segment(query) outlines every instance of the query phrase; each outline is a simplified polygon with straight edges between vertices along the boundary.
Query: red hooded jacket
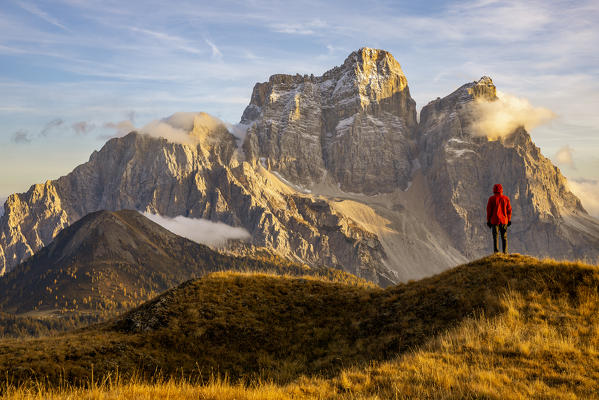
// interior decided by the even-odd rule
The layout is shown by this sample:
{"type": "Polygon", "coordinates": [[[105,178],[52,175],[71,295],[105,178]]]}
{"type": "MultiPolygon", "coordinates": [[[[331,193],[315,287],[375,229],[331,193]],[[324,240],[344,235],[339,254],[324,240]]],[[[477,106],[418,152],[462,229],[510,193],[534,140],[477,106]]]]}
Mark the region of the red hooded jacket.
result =
{"type": "Polygon", "coordinates": [[[512,210],[509,198],[502,194],[503,190],[501,184],[495,184],[493,187],[493,195],[489,198],[487,206],[487,222],[496,225],[502,224],[504,225],[511,221],[512,214],[512,210]]]}

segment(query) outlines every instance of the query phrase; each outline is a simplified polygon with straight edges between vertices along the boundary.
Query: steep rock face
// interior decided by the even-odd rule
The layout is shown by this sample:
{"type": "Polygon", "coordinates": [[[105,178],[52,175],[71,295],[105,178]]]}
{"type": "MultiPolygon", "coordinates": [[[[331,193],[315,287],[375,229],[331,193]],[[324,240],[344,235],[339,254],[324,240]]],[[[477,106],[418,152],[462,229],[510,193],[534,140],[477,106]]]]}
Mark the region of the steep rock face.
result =
{"type": "Polygon", "coordinates": [[[319,77],[309,76],[273,75],[268,82],[256,84],[250,102],[240,121],[249,126],[245,149],[251,160],[267,162],[269,167],[293,182],[306,186],[321,182],[328,176],[346,191],[370,193],[394,190],[397,186],[405,188],[410,177],[416,119],[415,102],[410,96],[407,80],[398,62],[386,51],[364,48],[349,55],[342,66],[334,68],[319,77]]]}
{"type": "Polygon", "coordinates": [[[502,183],[505,192],[511,199],[514,217],[509,236],[509,248],[515,252],[569,259],[584,258],[595,261],[599,255],[599,223],[587,215],[578,199],[569,190],[565,179],[557,168],[541,154],[540,149],[533,144],[529,135],[522,127],[509,135],[493,141],[472,131],[473,101],[497,101],[495,86],[490,78],[484,77],[478,81],[466,84],[445,98],[433,101],[422,109],[419,130],[420,161],[429,186],[434,194],[435,217],[452,238],[454,246],[469,258],[477,257],[492,250],[489,230],[486,226],[486,203],[494,183],[502,183]]]}
{"type": "Polygon", "coordinates": [[[246,162],[239,162],[235,139],[222,125],[208,131],[197,125],[194,130],[212,139],[198,138],[198,146],[178,144],[136,133],[110,140],[99,152],[93,152],[89,162],[76,168],[72,173],[57,180],[35,185],[26,193],[11,195],[5,205],[7,212],[0,220],[0,269],[5,272],[49,242],[65,227],[89,213],[99,210],[137,209],[167,216],[185,215],[189,217],[204,218],[246,228],[252,235],[253,245],[272,248],[281,255],[315,265],[341,266],[348,271],[372,281],[387,284],[397,279],[382,265],[384,254],[376,235],[361,228],[350,219],[336,212],[326,201],[296,192],[262,167],[253,167],[246,162]]]}

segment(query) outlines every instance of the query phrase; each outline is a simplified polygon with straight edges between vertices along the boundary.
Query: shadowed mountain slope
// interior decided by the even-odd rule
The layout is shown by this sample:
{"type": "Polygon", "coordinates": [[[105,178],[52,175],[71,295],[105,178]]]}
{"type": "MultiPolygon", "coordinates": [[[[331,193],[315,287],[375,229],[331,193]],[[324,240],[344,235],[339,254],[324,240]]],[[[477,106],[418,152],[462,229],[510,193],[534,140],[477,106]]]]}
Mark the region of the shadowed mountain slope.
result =
{"type": "Polygon", "coordinates": [[[266,253],[261,257],[237,257],[226,255],[176,235],[133,210],[124,210],[116,212],[100,211],[88,215],[62,231],[51,243],[8,274],[0,278],[0,306],[2,311],[13,313],[27,313],[32,316],[70,312],[101,313],[108,315],[131,308],[189,279],[200,277],[210,272],[225,270],[248,271],[266,271],[278,274],[303,275],[319,274],[331,278],[358,282],[360,280],[341,271],[313,268],[284,260],[266,253]]]}

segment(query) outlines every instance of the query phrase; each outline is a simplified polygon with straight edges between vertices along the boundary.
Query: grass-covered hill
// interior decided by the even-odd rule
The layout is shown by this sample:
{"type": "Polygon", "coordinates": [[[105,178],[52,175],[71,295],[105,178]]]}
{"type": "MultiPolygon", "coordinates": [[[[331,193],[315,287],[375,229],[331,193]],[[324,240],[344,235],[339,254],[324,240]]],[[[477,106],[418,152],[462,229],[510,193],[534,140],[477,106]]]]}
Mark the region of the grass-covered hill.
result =
{"type": "Polygon", "coordinates": [[[101,211],[90,214],[61,231],[51,243],[5,276],[0,277],[0,335],[12,335],[44,333],[81,325],[86,322],[102,319],[128,310],[187,280],[200,277],[211,272],[224,270],[247,271],[263,271],[278,274],[303,275],[317,275],[325,278],[356,283],[366,283],[360,279],[343,271],[326,268],[313,268],[285,260],[265,252],[254,256],[240,257],[224,254],[176,235],[133,210],[124,210],[116,212],[101,211]]]}
{"type": "MultiPolygon", "coordinates": [[[[0,369],[16,383],[36,380],[88,383],[93,369],[95,379],[118,370],[122,378],[134,373],[143,381],[160,371],[163,376],[186,376],[201,382],[213,374],[227,374],[234,383],[239,378],[250,384],[249,388],[211,383],[169,386],[169,390],[183,390],[193,398],[572,398],[596,398],[599,381],[599,268],[585,264],[549,262],[516,255],[498,255],[475,261],[430,278],[384,289],[322,281],[314,278],[288,277],[259,274],[218,273],[182,284],[113,321],[50,339],[4,340],[0,342],[0,369]]],[[[137,384],[137,390],[160,393],[160,387],[137,384]]]]}

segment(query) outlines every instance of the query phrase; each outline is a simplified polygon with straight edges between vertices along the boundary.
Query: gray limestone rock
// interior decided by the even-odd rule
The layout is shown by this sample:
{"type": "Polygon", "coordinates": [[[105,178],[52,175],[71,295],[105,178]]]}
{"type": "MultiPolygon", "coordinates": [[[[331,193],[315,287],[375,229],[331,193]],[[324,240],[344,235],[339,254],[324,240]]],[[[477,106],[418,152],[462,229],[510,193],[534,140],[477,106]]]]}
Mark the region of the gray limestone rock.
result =
{"type": "Polygon", "coordinates": [[[252,161],[268,163],[269,168],[280,173],[287,179],[304,186],[322,182],[328,175],[346,191],[372,193],[393,191],[397,187],[405,188],[409,180],[414,143],[413,138],[417,127],[415,103],[410,95],[407,80],[398,62],[386,51],[364,48],[349,55],[342,66],[334,68],[319,77],[310,76],[272,75],[268,82],[256,84],[249,104],[240,122],[250,126],[244,148],[252,161]]]}
{"type": "Polygon", "coordinates": [[[56,180],[32,186],[29,192],[10,196],[6,204],[7,214],[0,219],[0,270],[7,271],[53,239],[60,230],[93,211],[106,210],[136,209],[173,217],[179,215],[208,219],[246,228],[252,235],[252,245],[271,248],[281,255],[316,265],[342,266],[346,270],[375,282],[387,285],[396,279],[383,267],[383,254],[376,236],[351,223],[345,216],[335,213],[326,201],[313,198],[294,191],[282,184],[276,176],[261,168],[254,168],[246,162],[238,162],[234,137],[219,127],[217,132],[210,132],[219,138],[214,147],[202,142],[196,147],[174,143],[133,132],[122,138],[112,139],[98,152],[94,152],[88,162],[78,167],[70,174],[56,180]]]}

